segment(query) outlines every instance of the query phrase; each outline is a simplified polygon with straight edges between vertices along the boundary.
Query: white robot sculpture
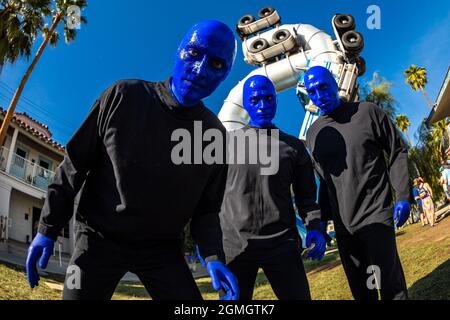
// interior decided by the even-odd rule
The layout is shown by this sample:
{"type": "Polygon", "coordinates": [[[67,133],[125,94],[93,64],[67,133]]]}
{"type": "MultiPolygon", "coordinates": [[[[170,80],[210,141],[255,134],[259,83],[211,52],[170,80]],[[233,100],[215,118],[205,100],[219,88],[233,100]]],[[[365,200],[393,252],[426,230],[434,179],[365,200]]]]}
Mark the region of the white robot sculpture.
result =
{"type": "Polygon", "coordinates": [[[334,42],[328,34],[311,25],[305,24],[281,24],[280,16],[273,7],[265,7],[259,11],[257,20],[251,15],[245,15],[238,21],[237,32],[243,42],[242,47],[245,61],[249,64],[259,67],[250,73],[231,90],[219,114],[219,118],[228,130],[237,130],[248,123],[248,115],[243,107],[242,96],[243,85],[246,79],[254,75],[264,75],[271,79],[276,88],[277,92],[296,87],[298,97],[306,112],[299,138],[304,139],[307,130],[318,117],[319,111],[317,107],[311,104],[304,88],[303,81],[303,75],[309,67],[320,65],[326,67],[334,74],[339,85],[339,94],[344,101],[356,101],[359,97],[359,89],[356,79],[365,72],[365,60],[358,54],[363,50],[364,42],[362,35],[355,31],[355,22],[353,16],[346,14],[337,14],[332,19],[333,28],[336,38],[334,42]]]}

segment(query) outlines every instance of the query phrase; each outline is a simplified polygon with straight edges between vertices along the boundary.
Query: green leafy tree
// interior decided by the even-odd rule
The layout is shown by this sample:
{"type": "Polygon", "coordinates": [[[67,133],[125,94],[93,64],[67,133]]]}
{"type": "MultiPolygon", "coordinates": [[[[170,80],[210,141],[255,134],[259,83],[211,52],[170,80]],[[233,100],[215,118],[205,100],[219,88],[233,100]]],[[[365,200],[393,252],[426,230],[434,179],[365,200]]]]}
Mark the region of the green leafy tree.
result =
{"type": "MultiPolygon", "coordinates": [[[[16,107],[27,82],[40,59],[45,49],[49,43],[55,47],[59,41],[59,33],[56,29],[62,24],[62,32],[67,43],[74,41],[77,34],[76,25],[88,22],[86,18],[78,14],[87,6],[87,0],[58,0],[51,2],[51,6],[46,2],[42,0],[30,0],[24,1],[17,0],[13,1],[2,1],[5,3],[2,10],[3,14],[7,15],[12,14],[10,10],[18,10],[21,8],[25,11],[20,5],[10,6],[9,5],[17,2],[36,3],[40,3],[43,7],[40,11],[43,16],[47,15],[50,19],[50,25],[43,24],[45,21],[28,22],[25,18],[36,19],[35,15],[23,15],[21,25],[32,25],[36,27],[35,33],[42,31],[43,39],[30,65],[26,71],[17,89],[9,106],[0,131],[0,146],[2,146],[6,136],[7,130],[13,116],[16,107]]],[[[29,50],[34,42],[35,37],[29,38],[30,44],[29,50]]],[[[24,49],[24,54],[29,56],[31,52],[24,49]]],[[[17,44],[9,42],[8,45],[13,46],[17,44]]],[[[4,26],[2,30],[6,30],[4,26]]]]}
{"type": "Polygon", "coordinates": [[[428,125],[424,119],[416,134],[416,138],[418,142],[416,146],[410,149],[409,156],[410,160],[416,164],[420,174],[414,174],[412,171],[411,173],[415,178],[419,175],[423,177],[426,182],[428,182],[432,189],[436,200],[441,200],[444,196],[442,187],[439,183],[440,175],[439,169],[441,165],[440,162],[442,158],[440,155],[439,151],[436,151],[438,147],[436,139],[433,136],[433,127],[428,125]]]}
{"type": "Polygon", "coordinates": [[[384,78],[380,76],[377,72],[374,72],[372,80],[365,84],[362,91],[363,99],[368,102],[371,102],[377,105],[384,110],[393,121],[397,112],[396,106],[396,102],[390,90],[391,90],[392,83],[388,81],[384,78]]]}

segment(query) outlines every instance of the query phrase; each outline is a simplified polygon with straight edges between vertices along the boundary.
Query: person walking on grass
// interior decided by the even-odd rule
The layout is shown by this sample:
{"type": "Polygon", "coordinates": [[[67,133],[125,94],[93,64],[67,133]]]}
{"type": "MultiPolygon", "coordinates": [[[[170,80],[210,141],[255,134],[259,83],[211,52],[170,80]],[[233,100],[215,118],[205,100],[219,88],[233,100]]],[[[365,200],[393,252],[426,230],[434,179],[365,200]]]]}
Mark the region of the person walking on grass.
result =
{"type": "Polygon", "coordinates": [[[433,192],[429,184],[423,181],[422,177],[420,177],[415,180],[415,185],[417,186],[419,194],[418,198],[419,197],[422,203],[423,211],[423,220],[421,217],[422,225],[423,226],[429,223],[432,228],[435,224],[435,207],[433,201],[433,192]]]}

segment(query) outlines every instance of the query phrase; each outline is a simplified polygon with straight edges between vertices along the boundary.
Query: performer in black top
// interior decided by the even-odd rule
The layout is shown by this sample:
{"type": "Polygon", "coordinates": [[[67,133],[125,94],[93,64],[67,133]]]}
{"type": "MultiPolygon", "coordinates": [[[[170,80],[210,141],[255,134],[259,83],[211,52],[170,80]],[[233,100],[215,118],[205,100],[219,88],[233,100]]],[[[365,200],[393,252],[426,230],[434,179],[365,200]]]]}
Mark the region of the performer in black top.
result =
{"type": "Polygon", "coordinates": [[[81,198],[76,212],[77,230],[77,241],[70,265],[81,271],[81,286],[71,285],[66,281],[63,295],[64,299],[110,299],[117,284],[127,271],[135,272],[154,299],[201,299],[200,293],[184,258],[181,247],[184,227],[191,219],[191,232],[206,258],[215,289],[226,288],[230,298],[238,298],[238,288],[234,277],[223,263],[224,257],[219,216],[226,179],[227,168],[226,164],[176,165],[170,157],[176,142],[171,140],[174,130],[184,129],[194,136],[194,122],[200,122],[204,130],[215,128],[225,133],[225,129],[215,115],[204,106],[201,100],[211,94],[228,75],[236,55],[236,43],[232,31],[223,23],[216,21],[204,21],[192,27],[183,40],[177,52],[173,74],[168,81],[153,83],[139,80],[119,81],[105,91],[95,103],[88,117],[67,145],[67,156],[57,170],[54,181],[50,186],[42,213],[38,234],[30,247],[27,262],[27,273],[31,288],[39,284],[36,266],[38,259],[45,269],[57,236],[73,215],[75,197],[81,189],[81,198]]]}
{"type": "Polygon", "coordinates": [[[278,299],[310,299],[310,292],[302,260],[291,190],[291,185],[295,196],[295,201],[301,216],[305,221],[308,230],[307,247],[313,242],[315,246],[309,253],[309,257],[319,259],[323,257],[326,246],[325,240],[321,232],[320,211],[316,201],[316,186],[312,162],[303,143],[298,139],[283,132],[271,124],[276,112],[277,102],[275,87],[267,77],[257,75],[249,78],[244,85],[243,103],[250,116],[250,123],[242,130],[237,130],[230,133],[230,140],[240,135],[245,135],[249,141],[237,146],[236,153],[245,151],[245,155],[237,154],[238,158],[246,160],[240,163],[234,159],[230,159],[225,195],[220,215],[224,241],[224,248],[230,270],[237,276],[242,300],[252,299],[255,282],[259,268],[263,269],[278,299]],[[272,159],[270,167],[261,160],[263,151],[269,151],[272,159]],[[252,158],[259,160],[251,162],[252,158]]]}
{"type": "Polygon", "coordinates": [[[357,299],[378,299],[378,288],[382,299],[407,299],[407,291],[403,272],[396,248],[394,222],[399,228],[407,221],[410,211],[410,189],[408,175],[407,149],[397,129],[385,113],[376,105],[364,102],[352,103],[343,103],[338,96],[338,86],[332,74],[325,68],[317,66],[309,69],[305,75],[305,87],[311,99],[322,111],[320,118],[312,125],[307,134],[307,145],[312,155],[316,171],[320,179],[320,192],[319,202],[323,214],[334,221],[340,255],[353,295],[357,299]],[[393,187],[396,194],[396,204],[394,207],[391,191],[393,187]],[[389,159],[386,164],[385,153],[389,159]]]}

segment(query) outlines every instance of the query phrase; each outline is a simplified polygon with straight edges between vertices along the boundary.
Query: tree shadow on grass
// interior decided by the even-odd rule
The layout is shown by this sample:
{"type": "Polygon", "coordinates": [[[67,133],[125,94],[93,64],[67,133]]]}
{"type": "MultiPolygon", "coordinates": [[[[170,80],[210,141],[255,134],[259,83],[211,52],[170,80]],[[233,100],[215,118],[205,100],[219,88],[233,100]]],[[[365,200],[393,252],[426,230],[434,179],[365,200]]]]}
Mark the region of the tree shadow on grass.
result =
{"type": "Polygon", "coordinates": [[[408,291],[410,299],[419,300],[446,300],[450,299],[450,259],[436,268],[436,269],[429,274],[423,278],[415,282],[408,291]]]}
{"type": "Polygon", "coordinates": [[[399,231],[396,232],[396,237],[399,237],[406,234],[407,233],[403,230],[399,231]]]}
{"type": "Polygon", "coordinates": [[[328,254],[320,261],[313,261],[309,260],[304,262],[305,268],[307,273],[311,274],[318,273],[318,272],[330,270],[340,265],[341,263],[339,256],[339,254],[336,250],[336,252],[328,254]]]}
{"type": "Polygon", "coordinates": [[[450,216],[450,210],[446,212],[447,213],[441,214],[438,218],[437,216],[436,222],[439,222],[443,220],[449,216],[450,216]]]}

